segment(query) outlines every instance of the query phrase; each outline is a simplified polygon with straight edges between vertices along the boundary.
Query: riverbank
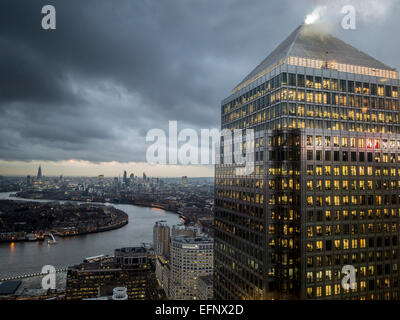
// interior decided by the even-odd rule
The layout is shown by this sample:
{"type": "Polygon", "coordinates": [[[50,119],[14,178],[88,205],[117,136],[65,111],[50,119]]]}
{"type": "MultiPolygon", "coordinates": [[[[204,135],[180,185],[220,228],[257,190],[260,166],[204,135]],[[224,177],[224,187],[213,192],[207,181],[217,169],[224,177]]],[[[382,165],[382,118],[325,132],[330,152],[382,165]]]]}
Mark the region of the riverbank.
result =
{"type": "MultiPolygon", "coordinates": [[[[62,269],[66,266],[78,264],[82,262],[84,258],[100,255],[113,255],[116,248],[120,248],[134,246],[140,246],[144,243],[152,243],[153,239],[153,228],[155,223],[161,220],[165,220],[168,225],[171,226],[181,223],[178,215],[174,213],[158,209],[124,204],[112,204],[112,206],[128,214],[129,219],[129,223],[121,228],[104,232],[95,233],[65,238],[63,237],[57,237],[57,245],[47,245],[47,243],[32,241],[27,241],[15,243],[0,243],[0,278],[5,278],[20,274],[27,274],[41,272],[43,265],[52,265],[57,269],[62,269]]],[[[0,193],[0,199],[7,200],[30,201],[25,199],[10,197],[10,194],[16,194],[15,190],[11,192],[0,193]]],[[[52,202],[53,200],[40,199],[31,201],[44,202],[52,202]]]]}
{"type": "Polygon", "coordinates": [[[83,198],[81,199],[77,198],[72,200],[67,198],[54,198],[50,197],[42,198],[37,198],[33,196],[28,197],[19,195],[21,193],[19,192],[10,195],[14,197],[25,200],[30,200],[39,201],[43,200],[50,201],[58,201],[73,202],[77,202],[91,204],[105,204],[107,203],[115,205],[131,205],[148,208],[155,208],[167,211],[173,213],[178,214],[181,219],[186,220],[182,212],[177,208],[172,207],[168,205],[161,204],[147,203],[137,201],[121,200],[115,201],[117,200],[111,199],[101,200],[99,199],[93,202],[89,201],[83,198]]]}
{"type": "Polygon", "coordinates": [[[44,241],[46,237],[54,240],[53,235],[65,238],[109,231],[121,228],[129,223],[129,217],[124,211],[117,209],[112,206],[109,207],[101,205],[89,204],[73,204],[69,203],[63,204],[59,203],[55,204],[50,202],[38,204],[35,200],[12,200],[0,200],[0,205],[2,213],[2,229],[0,229],[0,243],[31,242],[44,241]]]}
{"type": "MultiPolygon", "coordinates": [[[[76,236],[98,233],[114,230],[118,229],[123,227],[129,223],[129,221],[128,220],[123,222],[122,223],[109,226],[101,227],[99,229],[92,231],[83,232],[71,235],[66,235],[68,236],[57,234],[56,235],[64,238],[76,236]]],[[[126,218],[128,219],[128,217],[126,218]]]]}
{"type": "MultiPolygon", "coordinates": [[[[119,224],[117,224],[110,226],[102,227],[97,230],[91,231],[82,232],[66,235],[60,234],[56,232],[51,232],[56,236],[64,238],[68,238],[85,235],[98,233],[110,231],[118,229],[123,227],[129,223],[129,221],[127,221],[119,224]]],[[[0,243],[5,243],[26,242],[43,242],[45,239],[45,237],[41,237],[34,240],[26,239],[28,238],[20,239],[22,238],[17,238],[13,240],[0,240],[0,243]]],[[[44,231],[47,233],[51,233],[49,232],[51,231],[44,231]]]]}

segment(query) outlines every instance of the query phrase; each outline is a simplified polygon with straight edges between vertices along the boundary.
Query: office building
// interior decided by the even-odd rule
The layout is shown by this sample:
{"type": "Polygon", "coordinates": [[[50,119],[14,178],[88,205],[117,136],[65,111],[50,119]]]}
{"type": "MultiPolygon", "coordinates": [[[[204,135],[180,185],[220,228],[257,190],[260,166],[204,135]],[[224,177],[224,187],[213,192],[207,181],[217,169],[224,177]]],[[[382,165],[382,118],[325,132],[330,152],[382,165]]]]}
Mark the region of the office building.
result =
{"type": "Polygon", "coordinates": [[[85,299],[112,296],[116,295],[122,299],[122,292],[126,293],[129,299],[136,300],[163,299],[165,297],[164,293],[157,283],[155,276],[155,265],[153,257],[145,247],[130,247],[115,250],[115,256],[111,258],[106,256],[104,259],[87,259],[81,264],[69,267],[67,273],[66,299],[85,299]],[[123,292],[120,289],[114,289],[117,287],[123,287],[127,290],[123,292]]]}
{"type": "Polygon", "coordinates": [[[200,234],[200,229],[198,226],[194,225],[193,225],[177,224],[179,225],[174,225],[171,232],[172,236],[185,235],[189,237],[195,237],[200,234]]]}
{"type": "Polygon", "coordinates": [[[312,25],[301,25],[285,40],[235,88],[230,96],[221,102],[221,129],[254,129],[254,140],[247,145],[245,131],[240,141],[235,141],[234,152],[246,154],[245,145],[254,146],[254,168],[249,175],[236,170],[241,165],[231,162],[232,154],[223,157],[215,172],[215,271],[214,286],[216,299],[399,299],[400,143],[399,98],[399,75],[397,71],[312,25]],[[356,269],[355,289],[344,288],[341,284],[343,278],[342,267],[350,265],[356,269]]]}
{"type": "Polygon", "coordinates": [[[167,298],[171,296],[170,290],[171,272],[171,268],[170,257],[168,256],[160,255],[156,257],[156,276],[158,283],[158,284],[163,290],[167,298]]]}
{"type": "Polygon", "coordinates": [[[155,255],[168,255],[170,250],[170,229],[166,221],[157,221],[154,226],[153,229],[153,246],[155,255]]]}
{"type": "Polygon", "coordinates": [[[205,276],[211,276],[213,273],[213,239],[203,236],[199,236],[194,238],[183,235],[184,236],[176,236],[172,237],[171,256],[169,299],[178,300],[195,300],[199,299],[199,285],[200,277],[205,276]]]}
{"type": "Polygon", "coordinates": [[[199,278],[198,289],[198,299],[201,300],[213,300],[213,275],[210,275],[206,276],[202,276],[199,278]]]}

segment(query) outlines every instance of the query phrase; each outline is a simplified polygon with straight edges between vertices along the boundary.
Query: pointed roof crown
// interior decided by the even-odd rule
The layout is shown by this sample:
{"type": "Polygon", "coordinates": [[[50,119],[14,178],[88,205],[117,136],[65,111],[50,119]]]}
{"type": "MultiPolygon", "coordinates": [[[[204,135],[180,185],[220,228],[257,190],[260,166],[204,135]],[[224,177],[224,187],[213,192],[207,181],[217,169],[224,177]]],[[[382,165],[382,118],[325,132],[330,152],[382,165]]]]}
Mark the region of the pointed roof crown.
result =
{"type": "MultiPolygon", "coordinates": [[[[242,81],[234,90],[237,90],[247,85],[261,75],[271,70],[278,65],[288,61],[293,61],[289,58],[301,58],[306,60],[303,61],[333,62],[339,71],[343,71],[352,72],[350,67],[365,67],[369,69],[373,75],[380,76],[381,72],[377,71],[389,71],[389,77],[398,78],[398,73],[395,69],[388,66],[352,46],[324,31],[316,25],[307,25],[303,24],[296,29],[251,72],[242,81]]],[[[300,65],[296,59],[296,63],[288,63],[291,64],[300,65]]],[[[354,73],[358,73],[355,68],[354,73]]]]}

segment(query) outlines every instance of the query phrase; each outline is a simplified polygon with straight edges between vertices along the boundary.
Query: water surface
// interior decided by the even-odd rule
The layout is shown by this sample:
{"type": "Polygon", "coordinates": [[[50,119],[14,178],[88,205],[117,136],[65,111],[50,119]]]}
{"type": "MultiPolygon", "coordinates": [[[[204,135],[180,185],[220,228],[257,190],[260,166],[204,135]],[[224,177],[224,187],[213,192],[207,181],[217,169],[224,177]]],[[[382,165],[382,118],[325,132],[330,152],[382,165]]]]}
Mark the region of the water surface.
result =
{"type": "MultiPolygon", "coordinates": [[[[86,257],[94,256],[102,254],[113,254],[115,248],[141,245],[143,242],[152,244],[153,230],[154,223],[159,220],[166,220],[170,226],[180,223],[180,219],[177,214],[154,208],[141,207],[132,205],[106,204],[111,205],[127,213],[129,217],[129,223],[122,228],[110,231],[65,238],[56,237],[57,244],[53,245],[48,245],[46,241],[40,242],[16,242],[12,244],[8,243],[0,243],[0,279],[10,275],[40,272],[43,265],[52,265],[59,268],[79,263],[86,257]]],[[[19,198],[10,197],[10,192],[0,193],[0,199],[22,200],[19,198]]],[[[39,201],[49,201],[47,200],[36,200],[39,201]]]]}

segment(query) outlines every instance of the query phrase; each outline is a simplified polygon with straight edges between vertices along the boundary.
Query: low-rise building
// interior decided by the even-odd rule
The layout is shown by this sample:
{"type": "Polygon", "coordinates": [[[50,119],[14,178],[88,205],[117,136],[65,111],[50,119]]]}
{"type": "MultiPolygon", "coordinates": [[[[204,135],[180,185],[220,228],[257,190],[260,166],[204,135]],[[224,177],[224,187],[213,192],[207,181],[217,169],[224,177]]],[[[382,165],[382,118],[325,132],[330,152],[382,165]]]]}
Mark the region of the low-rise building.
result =
{"type": "Polygon", "coordinates": [[[94,262],[85,262],[68,268],[67,275],[66,299],[84,299],[112,295],[114,287],[126,287],[128,298],[135,300],[154,300],[166,298],[164,293],[158,285],[155,276],[155,265],[152,256],[145,247],[130,247],[130,248],[115,249],[115,256],[112,261],[106,260],[102,260],[94,262]]]}

